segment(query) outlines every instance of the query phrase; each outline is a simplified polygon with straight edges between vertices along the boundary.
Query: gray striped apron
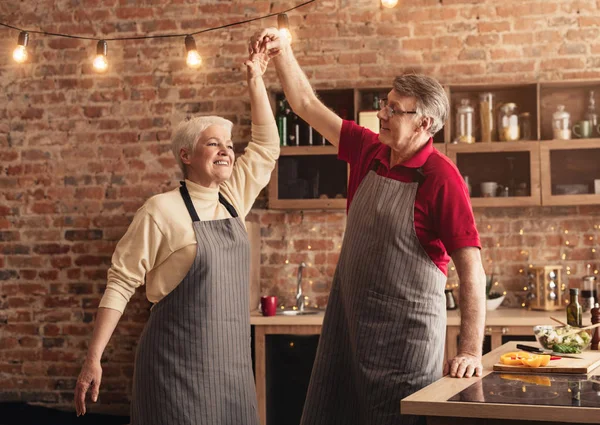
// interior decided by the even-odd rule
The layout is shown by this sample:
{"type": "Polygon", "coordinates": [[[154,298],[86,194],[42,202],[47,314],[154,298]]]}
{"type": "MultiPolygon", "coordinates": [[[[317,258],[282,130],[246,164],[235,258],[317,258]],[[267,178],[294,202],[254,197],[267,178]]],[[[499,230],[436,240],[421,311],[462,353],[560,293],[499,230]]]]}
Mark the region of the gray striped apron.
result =
{"type": "Polygon", "coordinates": [[[249,316],[249,245],[246,231],[234,208],[219,194],[220,201],[234,218],[210,221],[199,220],[184,182],[182,182],[181,193],[192,220],[197,243],[196,257],[192,266],[180,284],[152,308],[149,319],[141,336],[136,352],[131,417],[131,425],[238,425],[243,424],[258,425],[257,404],[251,361],[251,342],[249,316]]]}
{"type": "Polygon", "coordinates": [[[400,400],[442,377],[446,316],[444,292],[446,277],[432,261],[421,245],[416,235],[414,223],[414,203],[419,182],[407,183],[379,176],[371,169],[361,183],[350,206],[342,248],[329,299],[301,423],[305,425],[353,425],[417,424],[424,418],[400,414],[400,400]]]}

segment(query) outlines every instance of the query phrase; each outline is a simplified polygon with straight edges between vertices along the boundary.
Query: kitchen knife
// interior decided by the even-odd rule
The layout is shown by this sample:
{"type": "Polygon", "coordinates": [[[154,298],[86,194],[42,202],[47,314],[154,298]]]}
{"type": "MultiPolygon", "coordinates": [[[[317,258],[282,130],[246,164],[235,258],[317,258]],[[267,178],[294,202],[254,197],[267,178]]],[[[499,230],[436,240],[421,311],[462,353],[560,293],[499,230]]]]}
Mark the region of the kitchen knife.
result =
{"type": "Polygon", "coordinates": [[[546,354],[559,357],[578,359],[582,359],[583,358],[572,355],[563,353],[555,352],[550,350],[544,349],[537,347],[520,344],[516,344],[516,348],[521,350],[538,354],[546,354]]]}

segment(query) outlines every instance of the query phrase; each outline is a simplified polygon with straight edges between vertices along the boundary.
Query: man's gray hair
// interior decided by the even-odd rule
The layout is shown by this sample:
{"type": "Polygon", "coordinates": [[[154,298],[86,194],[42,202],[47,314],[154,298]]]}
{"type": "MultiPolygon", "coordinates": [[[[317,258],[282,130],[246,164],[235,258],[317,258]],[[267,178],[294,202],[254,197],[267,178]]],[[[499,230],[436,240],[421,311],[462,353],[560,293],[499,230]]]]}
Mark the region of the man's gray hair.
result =
{"type": "Polygon", "coordinates": [[[395,78],[393,84],[393,89],[403,96],[416,98],[416,111],[420,116],[433,118],[433,122],[428,131],[433,136],[444,126],[449,112],[449,103],[448,98],[441,84],[433,78],[420,74],[406,74],[395,78]]]}
{"type": "Polygon", "coordinates": [[[231,134],[233,126],[232,122],[224,118],[216,116],[198,116],[200,117],[187,118],[178,124],[174,131],[172,138],[171,149],[184,176],[187,177],[186,169],[180,157],[180,151],[183,147],[191,153],[195,150],[196,145],[202,134],[209,126],[216,125],[221,126],[231,134]]]}

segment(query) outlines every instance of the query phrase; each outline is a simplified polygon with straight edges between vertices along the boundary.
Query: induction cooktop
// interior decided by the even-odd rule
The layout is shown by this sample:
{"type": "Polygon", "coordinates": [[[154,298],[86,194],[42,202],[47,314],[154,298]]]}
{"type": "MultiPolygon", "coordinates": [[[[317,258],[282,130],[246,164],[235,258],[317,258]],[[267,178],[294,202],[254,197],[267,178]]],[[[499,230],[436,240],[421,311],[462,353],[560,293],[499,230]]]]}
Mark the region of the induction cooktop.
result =
{"type": "Polygon", "coordinates": [[[449,399],[448,401],[512,404],[563,406],[588,407],[600,408],[600,375],[575,375],[553,374],[539,374],[541,375],[493,372],[449,399]]]}

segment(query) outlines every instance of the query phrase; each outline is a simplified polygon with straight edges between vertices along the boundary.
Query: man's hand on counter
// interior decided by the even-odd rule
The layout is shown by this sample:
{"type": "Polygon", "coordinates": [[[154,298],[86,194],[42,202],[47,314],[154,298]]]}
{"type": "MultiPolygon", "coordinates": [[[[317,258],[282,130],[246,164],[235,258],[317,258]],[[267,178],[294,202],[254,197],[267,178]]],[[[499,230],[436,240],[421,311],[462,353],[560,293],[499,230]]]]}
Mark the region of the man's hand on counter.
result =
{"type": "Polygon", "coordinates": [[[449,374],[451,377],[462,378],[462,377],[469,378],[473,376],[482,376],[482,366],[481,357],[465,353],[459,353],[457,356],[447,362],[444,367],[443,375],[445,376],[449,374]]]}

